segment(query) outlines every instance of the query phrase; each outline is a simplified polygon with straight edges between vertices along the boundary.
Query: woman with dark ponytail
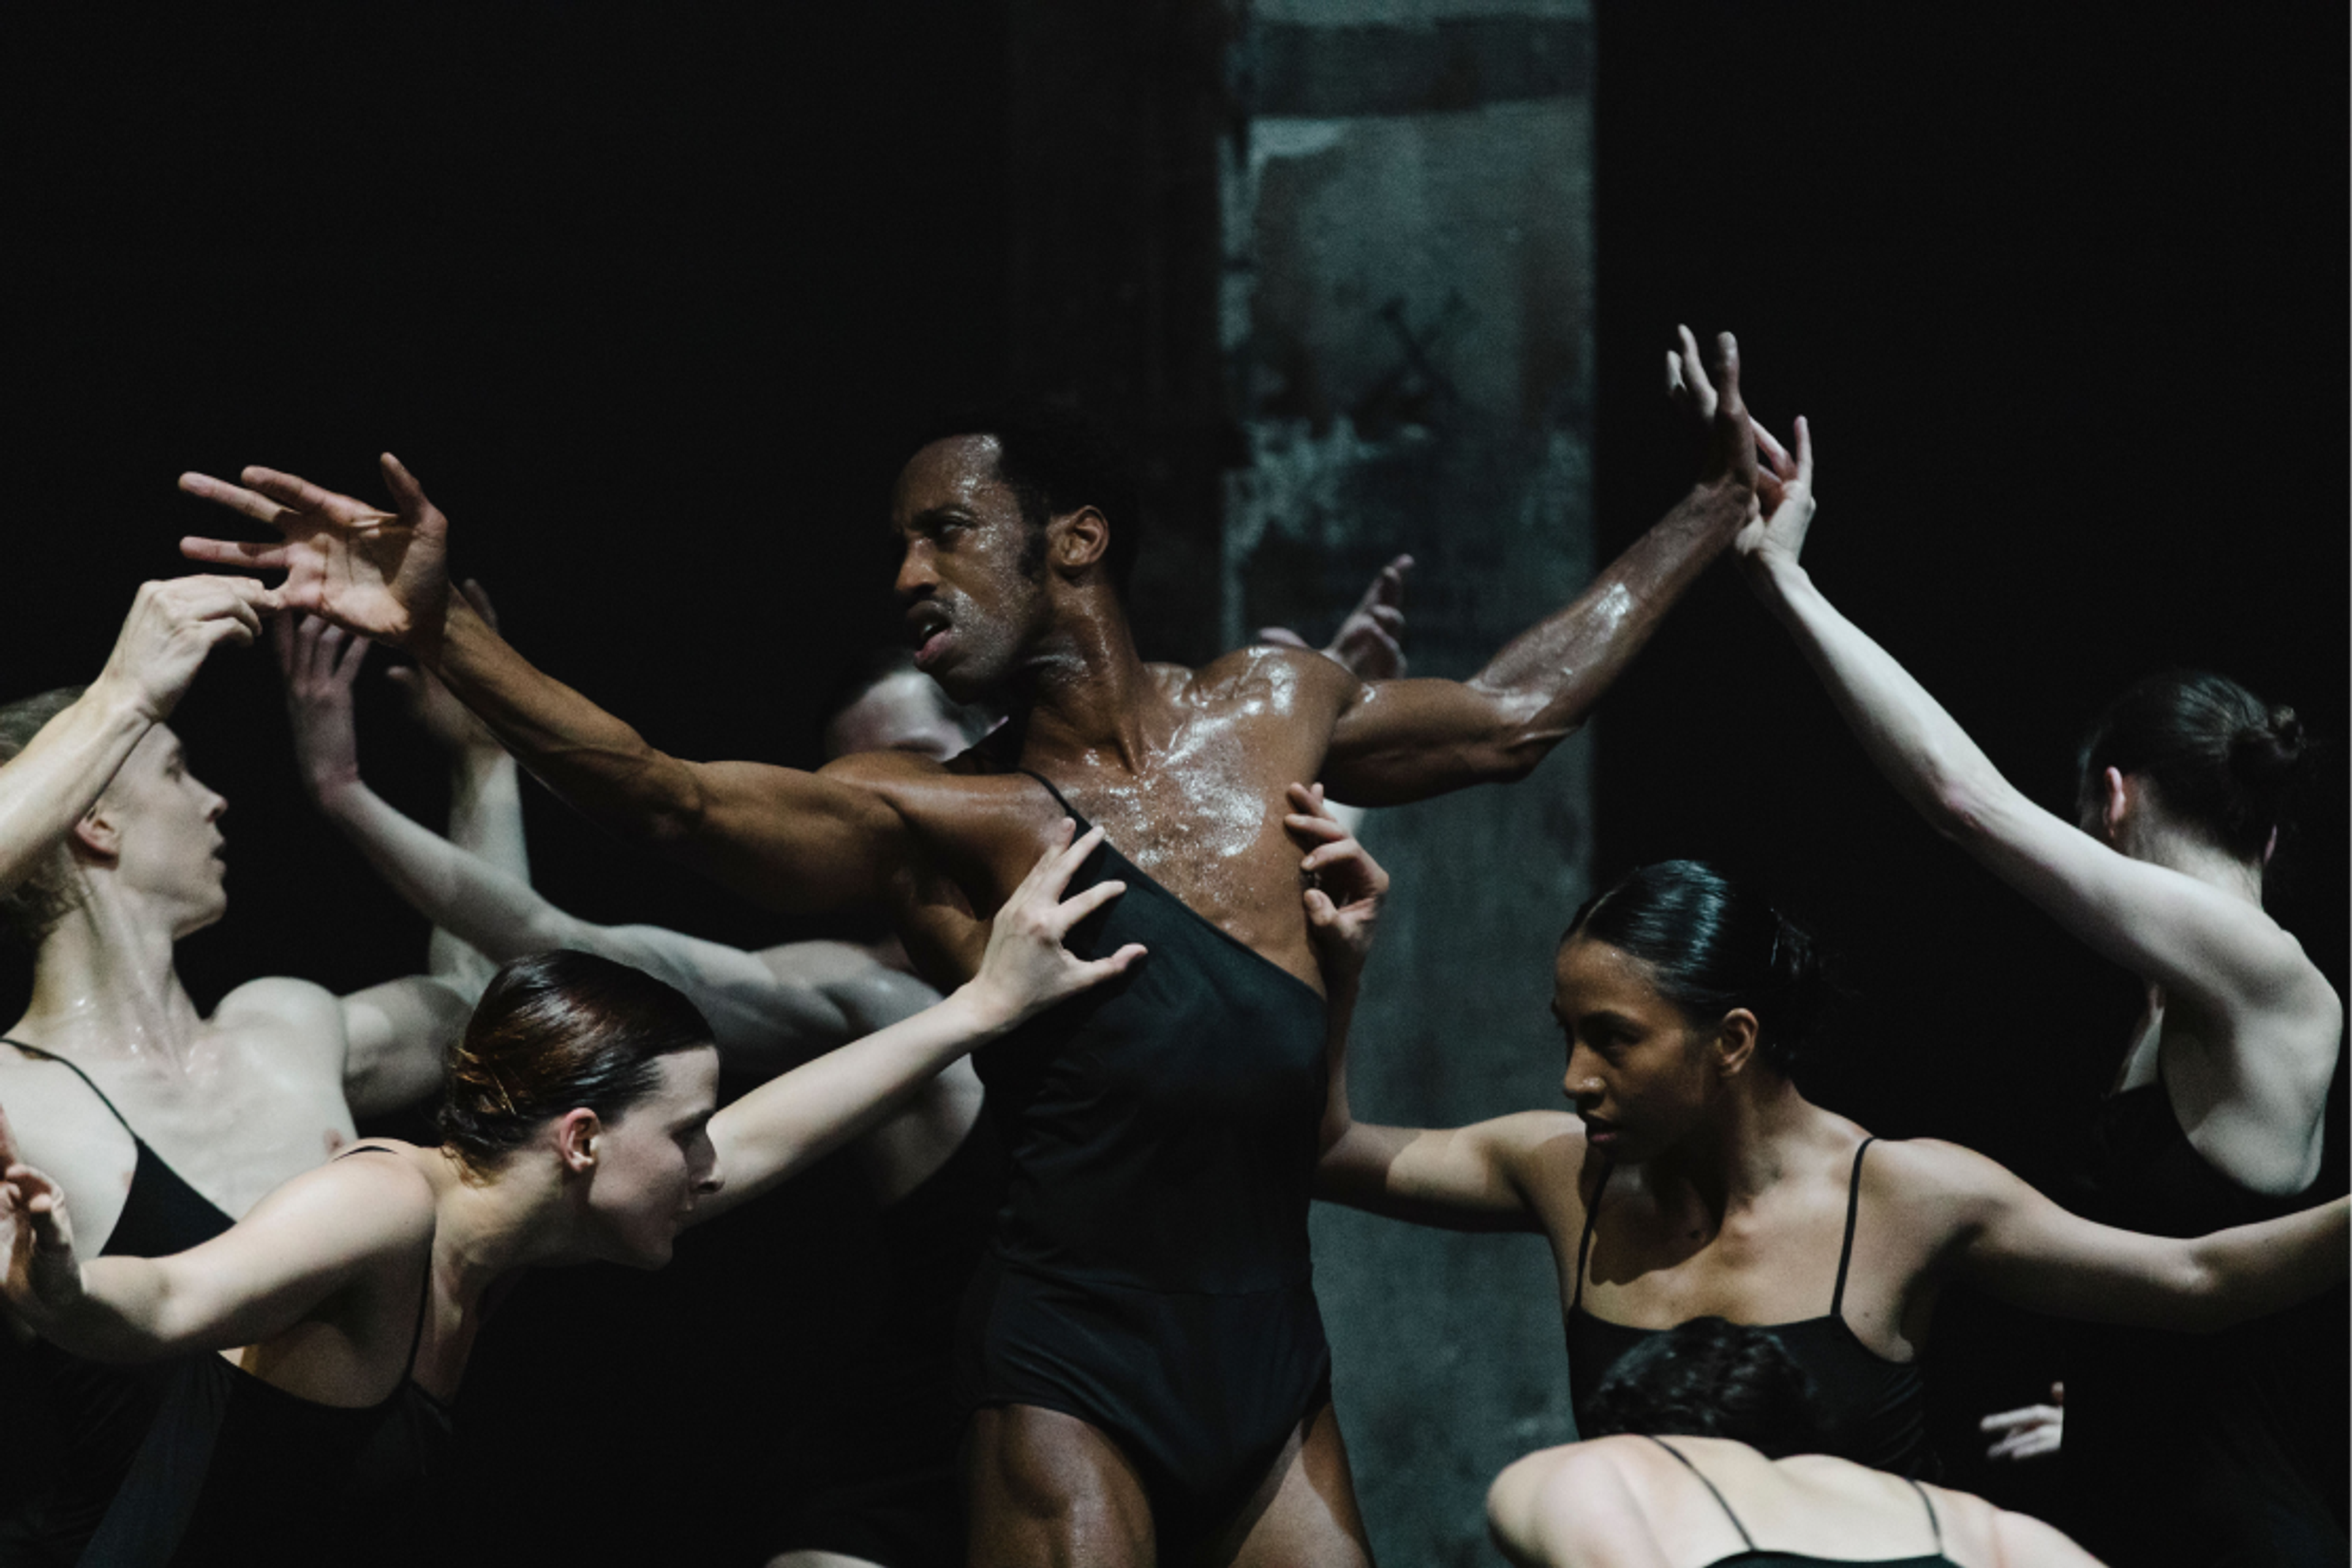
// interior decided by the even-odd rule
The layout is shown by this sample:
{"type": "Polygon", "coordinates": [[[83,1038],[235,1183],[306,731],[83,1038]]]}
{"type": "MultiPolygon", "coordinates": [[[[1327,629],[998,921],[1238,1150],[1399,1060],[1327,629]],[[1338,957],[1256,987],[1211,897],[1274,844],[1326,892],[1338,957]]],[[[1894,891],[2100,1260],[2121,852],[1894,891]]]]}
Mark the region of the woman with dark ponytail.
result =
{"type": "MultiPolygon", "coordinates": [[[[162,1258],[79,1257],[59,1184],[18,1159],[0,1117],[0,1295],[34,1329],[83,1357],[113,1363],[185,1357],[156,1421],[81,1563],[90,1568],[155,1564],[415,1563],[441,1554],[420,1500],[448,1439],[450,1403],[497,1282],[527,1267],[594,1260],[660,1268],[678,1231],[757,1195],[873,1125],[953,1060],[1051,1005],[1128,969],[1142,949],[1081,962],[1062,942],[1072,925],[1123,889],[1106,880],[1063,902],[1067,879],[1102,837],[1098,829],[1045,857],[994,917],[978,974],[936,1006],[795,1068],[718,1110],[718,1055],[703,1016],[668,984],[602,957],[566,951],[515,961],[493,978],[448,1066],[437,1148],[373,1139],[282,1184],[215,1240],[162,1258]]],[[[549,1413],[551,1420],[593,1419],[593,1380],[580,1409],[549,1413]]]]}
{"type": "Polygon", "coordinates": [[[2348,1202],[2181,1240],[2107,1227],[2071,1215],[1994,1163],[1959,1146],[1928,1141],[1885,1142],[1806,1100],[1795,1081],[1823,991],[1819,956],[1807,934],[1752,889],[1700,863],[1678,860],[1636,868],[1587,902],[1569,927],[1556,959],[1552,1010],[1568,1041],[1564,1087],[1576,1112],[1525,1111],[1452,1131],[1376,1126],[1353,1121],[1347,1091],[1345,1031],[1386,877],[1307,791],[1288,825],[1318,846],[1307,859],[1319,889],[1307,894],[1331,1000],[1331,1072],[1317,1194],[1373,1212],[1458,1229],[1529,1229],[1548,1236],[1559,1265],[1572,1394],[1580,1417],[1613,1365],[1662,1332],[1701,1315],[1768,1329],[1811,1380],[1821,1400],[1826,1452],[1874,1468],[1914,1476],[1932,1471],[1916,1363],[1942,1289],[1959,1282],[2032,1310],[2106,1322],[2206,1331],[2292,1305],[2345,1279],[2348,1202]]]}
{"type": "MultiPolygon", "coordinates": [[[[1748,524],[1735,547],[1759,597],[1788,627],[1873,762],[1928,823],[2095,950],[2141,978],[2147,1000],[2094,1129],[2084,1203],[2103,1218],[2137,1229],[2183,1236],[2290,1213],[2316,1201],[2327,1101],[2344,1033],[2344,1003],[2296,941],[2263,909],[2265,872],[2309,743],[2301,720],[2216,674],[2161,674],[2130,688],[2093,726],[2083,749],[2075,822],[2039,807],[2008,782],[1954,721],[1896,662],[1824,599],[1798,561],[1813,510],[1811,432],[1799,420],[1793,456],[1759,432],[1768,515],[1748,524]]],[[[2313,1419],[2340,1430],[2342,1384],[2291,1364],[2293,1339],[2261,1327],[2212,1340],[2100,1335],[2069,1372],[2065,1448],[2086,1509],[2081,1530],[2091,1545],[2127,1562],[2345,1561],[2344,1530],[2296,1462],[2294,1427],[2313,1419]],[[2158,1515],[2144,1505],[2153,1490],[2176,1503],[2158,1515]]]]}

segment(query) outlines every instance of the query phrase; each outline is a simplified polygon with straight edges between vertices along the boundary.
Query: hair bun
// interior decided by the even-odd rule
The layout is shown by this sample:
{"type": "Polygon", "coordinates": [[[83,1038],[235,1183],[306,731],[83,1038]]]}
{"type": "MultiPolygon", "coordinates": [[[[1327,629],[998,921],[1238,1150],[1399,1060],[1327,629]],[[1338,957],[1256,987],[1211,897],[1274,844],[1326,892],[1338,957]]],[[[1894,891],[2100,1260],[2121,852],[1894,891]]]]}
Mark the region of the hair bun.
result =
{"type": "Polygon", "coordinates": [[[2232,739],[2230,755],[2231,770],[2252,788],[2271,795],[2284,787],[2303,761],[2308,745],[2306,726],[2290,707],[2273,708],[2263,721],[2245,727],[2232,739]]]}

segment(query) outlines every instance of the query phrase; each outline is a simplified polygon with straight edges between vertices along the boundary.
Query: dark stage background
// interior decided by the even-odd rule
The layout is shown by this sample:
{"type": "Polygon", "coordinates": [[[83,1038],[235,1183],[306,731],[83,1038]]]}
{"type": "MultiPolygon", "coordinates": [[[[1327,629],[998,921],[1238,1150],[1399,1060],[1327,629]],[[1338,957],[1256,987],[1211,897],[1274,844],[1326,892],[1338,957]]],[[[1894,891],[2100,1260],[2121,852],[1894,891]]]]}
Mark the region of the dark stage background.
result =
{"type": "MultiPolygon", "coordinates": [[[[570,5],[138,15],[36,35],[10,22],[16,137],[8,163],[13,594],[0,658],[16,692],[89,677],[139,579],[176,571],[175,539],[234,522],[173,493],[176,472],[262,461],[373,496],[374,451],[398,451],[455,521],[459,568],[486,581],[522,648],[680,754],[814,761],[816,700],[855,651],[889,636],[882,500],[912,423],[1008,383],[1008,258],[1062,237],[1013,232],[1010,212],[1039,210],[1027,136],[1088,137],[1009,101],[1015,5],[887,5],[764,11],[570,5]]],[[[2168,665],[2211,666],[2303,710],[2332,742],[2274,907],[2342,988],[2347,960],[2347,23],[2339,9],[2257,24],[2195,7],[1770,8],[1647,1],[1598,16],[1598,509],[1605,550],[1633,537],[1687,481],[1691,456],[1659,397],[1657,357],[1675,321],[1739,330],[1760,416],[1810,415],[1823,447],[1814,573],[2038,799],[2063,802],[2080,724],[2132,676],[2168,665]]],[[[2047,1181],[2052,1152],[2113,1071],[2133,989],[1913,820],[1871,771],[1777,629],[1726,571],[1696,590],[1598,721],[1597,874],[1673,854],[1724,858],[1781,889],[1843,952],[1856,998],[1818,1095],[1886,1133],[1955,1137],[2047,1181]]],[[[809,1268],[861,1244],[836,1205],[804,1200],[694,1238],[667,1279],[573,1274],[587,1303],[554,1315],[536,1281],[487,1341],[471,1389],[494,1475],[473,1516],[483,1555],[553,1556],[566,1510],[589,1502],[600,1556],[658,1540],[739,1556],[760,1533],[735,1511],[797,1458],[790,1418],[856,1271],[809,1268]],[[748,1340],[788,1348],[757,1367],[717,1357],[748,1340]]],[[[208,669],[179,720],[195,770],[228,795],[234,914],[182,949],[198,1002],[266,972],[353,989],[418,963],[425,933],[299,801],[268,660],[247,653],[208,669]]],[[[622,851],[539,795],[529,817],[540,886],[578,912],[760,944],[801,930],[622,851]]],[[[2055,1372],[2048,1335],[2022,1319],[1955,1302],[1938,1359],[1954,1417],[2029,1396],[2055,1372]]],[[[363,763],[384,793],[432,820],[439,788],[377,682],[362,700],[363,763]]]]}

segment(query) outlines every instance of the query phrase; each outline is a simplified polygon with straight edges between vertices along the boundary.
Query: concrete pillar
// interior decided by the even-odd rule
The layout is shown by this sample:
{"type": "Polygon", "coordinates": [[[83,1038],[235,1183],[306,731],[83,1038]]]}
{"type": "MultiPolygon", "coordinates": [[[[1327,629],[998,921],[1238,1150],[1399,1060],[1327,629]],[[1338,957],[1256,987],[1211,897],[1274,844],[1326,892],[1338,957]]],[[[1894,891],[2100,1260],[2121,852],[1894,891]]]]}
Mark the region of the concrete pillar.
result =
{"type": "MultiPolygon", "coordinates": [[[[1592,380],[1591,16],[1581,0],[1257,0],[1227,52],[1238,117],[1223,178],[1223,338],[1229,398],[1245,448],[1227,478],[1221,542],[1223,644],[1274,622],[1320,636],[1379,564],[1401,550],[1415,554],[1410,646],[1415,672],[1458,678],[1582,586],[1593,569],[1589,439],[1592,380]]],[[[1318,1282],[1334,1348],[1339,1407],[1376,1549],[1391,1564],[1487,1563],[1483,1494],[1494,1473],[1520,1452],[1570,1436],[1557,1281],[1548,1248],[1536,1237],[1452,1235],[1320,1207],[1315,1218],[1318,1282]]],[[[1375,815],[1365,837],[1399,879],[1358,1025],[1352,1076],[1356,1113],[1377,1121],[1444,1126],[1559,1101],[1562,1044],[1546,1012],[1551,945],[1586,889],[1590,841],[1590,749],[1580,738],[1524,783],[1375,815]]]]}

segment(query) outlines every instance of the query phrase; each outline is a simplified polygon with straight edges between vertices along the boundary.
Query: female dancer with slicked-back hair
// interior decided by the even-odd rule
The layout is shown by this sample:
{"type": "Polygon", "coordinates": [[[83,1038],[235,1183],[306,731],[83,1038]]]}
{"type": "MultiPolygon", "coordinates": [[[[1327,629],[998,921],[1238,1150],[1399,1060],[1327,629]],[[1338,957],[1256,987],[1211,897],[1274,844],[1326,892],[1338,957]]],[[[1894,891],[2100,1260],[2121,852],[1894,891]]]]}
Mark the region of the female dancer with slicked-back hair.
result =
{"type": "Polygon", "coordinates": [[[652,1268],[667,1261],[676,1232],[759,1194],[865,1129],[949,1062],[1049,1005],[1132,966],[1140,948],[1083,963],[1061,943],[1070,926],[1124,890],[1107,881],[1061,902],[1069,876],[1101,840],[1098,832],[1048,852],[999,912],[978,974],[936,1007],[773,1079],[716,1114],[717,1055],[707,1022],[670,986],[605,959],[565,952],[517,962],[497,976],[451,1060],[436,1149],[373,1140],[277,1189],[226,1234],[188,1251],[156,1259],[78,1258],[58,1184],[17,1159],[0,1120],[0,1248],[7,1302],[43,1333],[91,1359],[132,1361],[213,1350],[186,1361],[84,1564],[408,1561],[419,1496],[447,1432],[446,1413],[495,1280],[523,1266],[603,1258],[652,1268]]]}
{"type": "MultiPolygon", "coordinates": [[[[1811,431],[1799,420],[1793,455],[1762,436],[1769,516],[1750,522],[1736,547],[1758,595],[1788,627],[1874,763],[1930,824],[2095,950],[2143,981],[2147,1004],[2093,1130],[2086,1207],[2131,1228],[2182,1236],[2291,1213],[2312,1202],[2344,1027],[2344,1003],[2299,943],[2262,908],[2265,870],[2306,742],[2301,721],[2214,674],[2160,675],[2131,688],[2095,723],[2084,748],[2074,824],[2027,800],[1894,658],[1826,602],[1798,560],[1813,510],[1811,431]]],[[[2294,1337],[2255,1330],[2201,1342],[2164,1335],[2100,1336],[2069,1374],[2065,1445],[2084,1510],[2080,1528],[2090,1544],[2124,1561],[2344,1562],[2346,1535],[2296,1458],[2302,1424],[2342,1427],[2341,1381],[2294,1364],[2294,1337]],[[2152,1490],[2168,1499],[2160,1514],[2144,1506],[2152,1490]]]]}
{"type": "Polygon", "coordinates": [[[1385,877],[1303,791],[1291,828],[1322,841],[1307,864],[1349,901],[1309,895],[1334,998],[1332,1069],[1318,1195],[1399,1217],[1467,1229],[1530,1229],[1548,1236],[1559,1263],[1574,1397],[1580,1411],[1612,1365],[1655,1334],[1698,1315],[1769,1328],[1811,1378],[1822,1400],[1832,1453],[1912,1476],[1929,1469],[1916,1359],[1943,1288],[1962,1282],[2028,1309],[2095,1321],[2195,1330],[2214,1329],[2294,1303],[2346,1277],[2347,1202],[2189,1240],[2144,1236],[2074,1217],[1989,1159],[1936,1141],[1884,1142],[1806,1100],[1790,1079],[1820,981],[1811,942],[1758,895],[1706,866],[1683,860],[1637,868],[1580,909],[1558,952],[1553,1010],[1569,1043],[1565,1088],[1578,1113],[1528,1111],[1450,1131],[1374,1126],[1352,1120],[1345,1079],[1344,1024],[1385,877]]]}

